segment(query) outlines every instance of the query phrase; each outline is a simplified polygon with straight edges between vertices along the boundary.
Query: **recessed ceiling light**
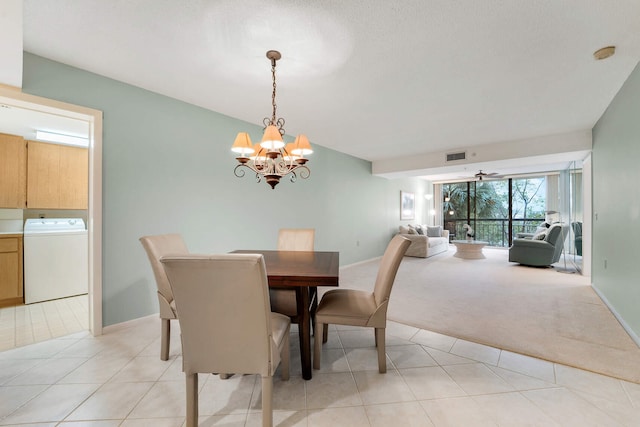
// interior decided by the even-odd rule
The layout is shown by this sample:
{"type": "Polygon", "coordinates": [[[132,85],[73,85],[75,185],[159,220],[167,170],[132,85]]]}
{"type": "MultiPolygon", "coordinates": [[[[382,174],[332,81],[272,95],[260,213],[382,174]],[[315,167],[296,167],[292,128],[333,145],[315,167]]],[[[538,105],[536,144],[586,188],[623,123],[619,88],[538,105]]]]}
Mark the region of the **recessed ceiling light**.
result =
{"type": "Polygon", "coordinates": [[[607,46],[595,51],[593,55],[596,60],[602,60],[610,57],[614,55],[615,51],[615,46],[607,46]]]}

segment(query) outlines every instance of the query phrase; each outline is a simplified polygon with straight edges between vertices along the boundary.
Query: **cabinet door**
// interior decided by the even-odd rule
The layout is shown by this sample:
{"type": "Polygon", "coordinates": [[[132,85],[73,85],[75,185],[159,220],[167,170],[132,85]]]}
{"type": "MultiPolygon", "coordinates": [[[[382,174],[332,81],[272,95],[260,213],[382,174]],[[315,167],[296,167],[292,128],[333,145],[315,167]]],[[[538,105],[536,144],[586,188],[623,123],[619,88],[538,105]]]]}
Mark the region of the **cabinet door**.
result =
{"type": "Polygon", "coordinates": [[[30,208],[57,208],[59,203],[59,190],[60,182],[58,177],[60,170],[60,153],[57,145],[32,141],[28,141],[27,194],[27,206],[30,208]]]}
{"type": "Polygon", "coordinates": [[[3,300],[8,300],[13,303],[21,303],[23,294],[22,261],[22,239],[18,237],[9,237],[7,238],[0,238],[0,307],[3,300]]]}
{"type": "Polygon", "coordinates": [[[28,146],[27,202],[28,208],[71,209],[87,209],[88,205],[88,149],[84,148],[29,141],[28,146]]]}
{"type": "Polygon", "coordinates": [[[59,200],[60,208],[67,209],[88,209],[88,149],[79,147],[60,146],[60,198],[59,200]]]}
{"type": "Polygon", "coordinates": [[[0,133],[0,208],[15,208],[24,209],[26,204],[26,178],[27,174],[26,169],[26,144],[23,138],[19,136],[9,135],[0,133]]]}

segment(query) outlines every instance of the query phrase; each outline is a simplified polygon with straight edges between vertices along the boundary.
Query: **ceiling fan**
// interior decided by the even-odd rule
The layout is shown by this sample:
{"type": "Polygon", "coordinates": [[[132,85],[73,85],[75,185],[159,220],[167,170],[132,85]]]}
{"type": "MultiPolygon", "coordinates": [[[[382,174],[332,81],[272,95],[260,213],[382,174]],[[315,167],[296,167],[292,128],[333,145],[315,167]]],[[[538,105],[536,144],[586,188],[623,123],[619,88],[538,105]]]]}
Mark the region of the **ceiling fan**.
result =
{"type": "Polygon", "coordinates": [[[479,172],[474,175],[475,177],[478,181],[482,181],[484,178],[493,177],[497,177],[501,176],[497,173],[486,173],[481,170],[479,170],[479,172]]]}

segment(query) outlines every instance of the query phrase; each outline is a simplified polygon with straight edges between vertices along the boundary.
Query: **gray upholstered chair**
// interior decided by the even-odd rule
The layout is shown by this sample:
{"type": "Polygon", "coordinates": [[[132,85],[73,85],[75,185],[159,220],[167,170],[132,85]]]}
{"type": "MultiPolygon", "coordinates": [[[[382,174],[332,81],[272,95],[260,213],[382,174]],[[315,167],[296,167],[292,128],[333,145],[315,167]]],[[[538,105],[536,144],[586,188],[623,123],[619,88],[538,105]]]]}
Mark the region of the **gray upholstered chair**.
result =
{"type": "Polygon", "coordinates": [[[270,311],[267,276],[263,256],[258,254],[187,255],[166,255],[161,261],[164,267],[175,298],[181,330],[183,369],[186,379],[187,427],[196,427],[198,423],[198,373],[233,372],[237,374],[259,374],[262,379],[262,411],[263,426],[272,426],[272,400],[273,376],[280,363],[282,380],[289,379],[289,342],[290,318],[270,311]]]}
{"type": "Polygon", "coordinates": [[[518,263],[529,266],[534,266],[538,267],[547,266],[559,261],[563,248],[563,242],[569,231],[568,225],[559,223],[554,223],[547,231],[544,240],[539,240],[534,236],[530,239],[514,239],[512,245],[509,249],[509,261],[518,263]]]}
{"type": "Polygon", "coordinates": [[[571,224],[574,235],[574,242],[576,254],[580,256],[582,255],[582,222],[572,222],[571,224]]]}
{"type": "Polygon", "coordinates": [[[407,249],[412,244],[410,240],[400,235],[396,235],[388,245],[380,264],[373,292],[349,289],[336,289],[326,292],[319,303],[316,313],[316,327],[313,365],[314,369],[320,369],[322,341],[326,341],[328,324],[334,324],[375,328],[375,340],[377,348],[379,373],[386,373],[385,335],[387,311],[390,295],[397,271],[407,249]]]}
{"type": "Polygon", "coordinates": [[[154,274],[157,287],[157,294],[159,302],[159,313],[161,320],[161,347],[160,356],[161,360],[168,360],[170,341],[170,321],[177,318],[173,295],[164,270],[160,260],[161,257],[168,254],[183,254],[189,252],[180,234],[166,234],[164,235],[144,236],[139,239],[147,254],[154,274]]]}
{"type": "Polygon", "coordinates": [[[550,226],[546,221],[542,221],[536,228],[534,232],[520,232],[516,233],[516,238],[522,239],[523,238],[528,239],[532,239],[535,234],[542,232],[546,232],[547,230],[550,226]]]}
{"type": "MultiPolygon", "coordinates": [[[[277,249],[285,251],[314,251],[314,245],[315,229],[280,229],[278,236],[277,249]]],[[[272,288],[270,290],[271,307],[272,311],[286,315],[291,318],[292,323],[299,323],[300,319],[298,318],[296,298],[296,292],[294,288],[272,288]]],[[[317,306],[317,287],[309,287],[311,306],[310,311],[312,318],[317,306]]]]}

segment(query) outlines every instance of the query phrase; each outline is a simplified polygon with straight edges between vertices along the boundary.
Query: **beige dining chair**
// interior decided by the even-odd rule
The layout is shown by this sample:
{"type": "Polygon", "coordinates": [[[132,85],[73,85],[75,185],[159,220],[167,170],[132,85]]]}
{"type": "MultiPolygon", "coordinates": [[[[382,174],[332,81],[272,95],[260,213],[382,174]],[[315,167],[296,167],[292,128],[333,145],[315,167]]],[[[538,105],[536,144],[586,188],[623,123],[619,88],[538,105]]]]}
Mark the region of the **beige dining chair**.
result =
{"type": "MultiPolygon", "coordinates": [[[[280,229],[278,236],[277,249],[284,251],[313,251],[314,247],[315,229],[280,229]]],[[[301,323],[297,311],[296,294],[295,288],[270,288],[270,295],[272,311],[286,315],[291,318],[292,323],[301,323]]],[[[309,287],[311,307],[310,311],[312,318],[317,305],[317,287],[309,287]]]]}
{"type": "Polygon", "coordinates": [[[157,287],[157,293],[159,304],[159,315],[161,319],[161,347],[160,356],[161,360],[168,360],[170,345],[170,320],[177,319],[174,298],[164,270],[160,260],[161,257],[168,254],[180,254],[189,253],[182,236],[178,234],[165,234],[159,235],[144,236],[139,239],[147,254],[154,274],[157,287]]]}
{"type": "Polygon", "coordinates": [[[315,317],[316,328],[315,335],[313,369],[320,369],[322,341],[326,342],[328,325],[332,324],[367,327],[375,328],[375,341],[377,348],[379,373],[386,373],[385,339],[386,315],[391,291],[397,271],[407,249],[412,244],[410,240],[400,235],[396,235],[388,245],[381,260],[373,292],[350,289],[337,289],[326,292],[318,305],[315,317]]]}
{"type": "Polygon", "coordinates": [[[266,269],[263,256],[259,254],[198,255],[186,254],[165,256],[161,261],[164,267],[175,298],[181,331],[183,368],[186,378],[187,427],[196,427],[198,418],[198,373],[232,372],[238,374],[259,374],[262,379],[262,426],[272,426],[272,400],[273,376],[280,363],[282,380],[289,380],[289,342],[290,320],[287,316],[271,312],[270,307],[266,269]]]}

